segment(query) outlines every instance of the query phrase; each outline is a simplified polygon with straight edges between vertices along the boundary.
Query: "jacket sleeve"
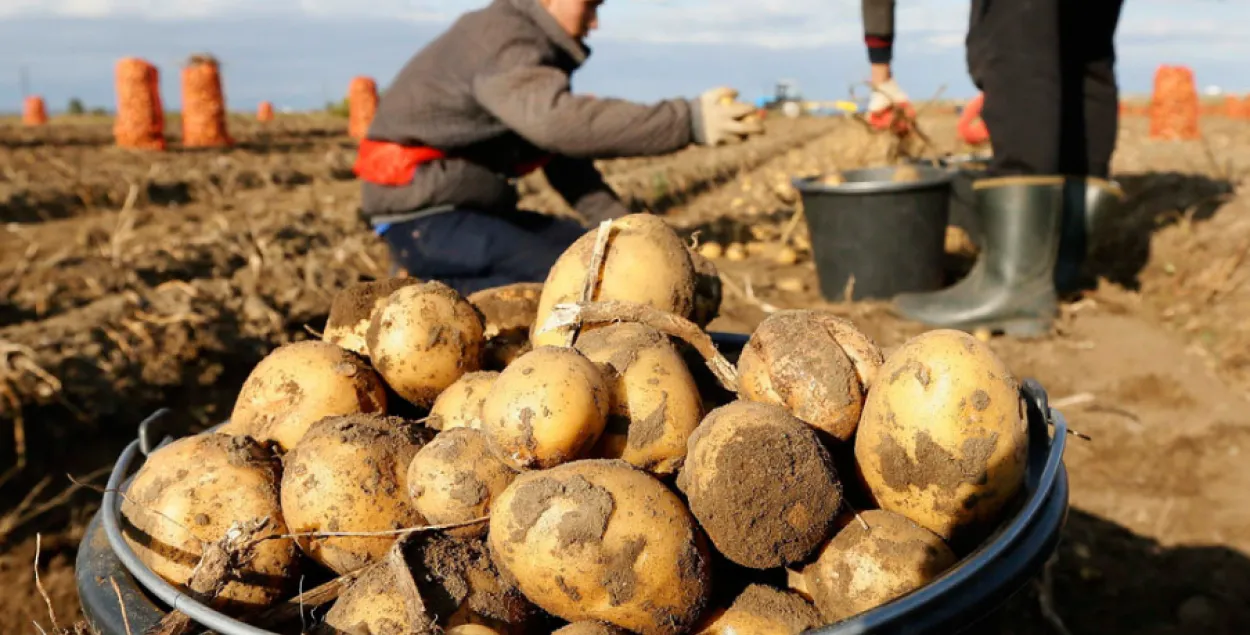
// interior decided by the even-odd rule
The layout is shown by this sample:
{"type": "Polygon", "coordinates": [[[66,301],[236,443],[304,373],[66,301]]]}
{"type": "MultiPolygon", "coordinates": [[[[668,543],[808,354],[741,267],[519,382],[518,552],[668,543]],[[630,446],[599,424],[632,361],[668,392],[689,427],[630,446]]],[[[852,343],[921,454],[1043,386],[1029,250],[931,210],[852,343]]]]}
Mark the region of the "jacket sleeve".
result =
{"type": "Polygon", "coordinates": [[[862,17],[868,54],[870,62],[874,64],[887,64],[891,62],[894,33],[895,0],[861,0],[862,17]]]}
{"type": "Polygon", "coordinates": [[[474,77],[473,93],[480,104],[509,128],[536,146],[554,154],[583,159],[600,159],[667,154],[689,145],[693,141],[692,102],[683,99],[667,100],[648,105],[617,99],[596,98],[571,94],[569,74],[538,59],[532,46],[522,41],[505,47],[493,56],[499,63],[493,68],[474,77]]]}
{"type": "Polygon", "coordinates": [[[593,225],[601,221],[627,215],[629,211],[606,182],[591,160],[559,156],[555,158],[545,167],[544,172],[550,185],[584,218],[593,225]]]}

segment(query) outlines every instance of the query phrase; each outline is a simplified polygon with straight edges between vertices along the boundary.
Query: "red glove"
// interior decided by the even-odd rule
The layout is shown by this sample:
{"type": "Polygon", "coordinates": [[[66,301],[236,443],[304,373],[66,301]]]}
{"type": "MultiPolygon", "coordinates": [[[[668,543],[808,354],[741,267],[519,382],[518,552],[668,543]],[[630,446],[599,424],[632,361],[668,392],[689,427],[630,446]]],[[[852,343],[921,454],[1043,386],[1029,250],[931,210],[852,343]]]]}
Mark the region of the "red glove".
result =
{"type": "Polygon", "coordinates": [[[984,100],[984,94],[980,93],[964,107],[956,129],[960,136],[967,144],[975,146],[989,142],[989,134],[987,126],[980,116],[984,100]]]}
{"type": "Polygon", "coordinates": [[[896,133],[902,134],[909,131],[909,118],[915,118],[915,110],[911,105],[909,99],[894,80],[890,80],[874,86],[868,105],[868,123],[877,130],[885,130],[893,128],[896,133]],[[898,108],[907,114],[906,118],[896,116],[898,108]]]}

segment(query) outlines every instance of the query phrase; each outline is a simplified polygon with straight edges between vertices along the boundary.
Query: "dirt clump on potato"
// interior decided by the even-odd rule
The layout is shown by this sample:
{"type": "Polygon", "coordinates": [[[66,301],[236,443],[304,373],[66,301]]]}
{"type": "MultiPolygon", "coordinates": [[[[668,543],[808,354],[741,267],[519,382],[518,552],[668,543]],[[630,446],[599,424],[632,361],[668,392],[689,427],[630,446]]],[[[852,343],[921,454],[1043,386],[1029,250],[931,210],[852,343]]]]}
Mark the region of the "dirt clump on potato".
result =
{"type": "Polygon", "coordinates": [[[232,614],[270,605],[286,593],[298,566],[296,545],[290,538],[275,538],[289,534],[279,505],[280,466],[276,458],[249,437],[218,434],[202,434],[180,439],[153,452],[135,475],[121,506],[123,536],[145,566],[167,581],[185,589],[204,554],[204,544],[222,542],[234,528],[256,524],[260,529],[242,560],[246,563],[241,570],[227,572],[226,584],[214,599],[213,606],[232,614]]]}
{"type": "Polygon", "coordinates": [[[302,341],[281,346],[269,354],[250,372],[241,389],[228,422],[218,430],[224,434],[244,434],[263,442],[275,442],[284,452],[294,447],[314,422],[329,416],[384,412],[387,405],[385,388],[380,377],[358,356],[331,343],[319,341],[302,341]]]}
{"type": "Polygon", "coordinates": [[[704,619],[704,624],[693,632],[702,635],[798,635],[822,625],[820,615],[812,605],[798,595],[759,584],[751,584],[739,595],[728,609],[714,612],[704,619]]]}
{"type": "Polygon", "coordinates": [[[435,400],[430,410],[426,425],[435,430],[448,430],[462,427],[480,430],[483,405],[490,390],[501,373],[494,371],[476,371],[463,375],[439,395],[435,400]]]}
{"type": "MultiPolygon", "coordinates": [[[[409,492],[416,508],[430,523],[439,525],[461,523],[487,516],[492,502],[516,476],[516,472],[490,451],[487,440],[479,430],[457,428],[440,433],[416,453],[408,469],[407,481],[409,492]]],[[[483,534],[486,529],[486,523],[454,530],[463,534],[483,534]]]]}
{"type": "Polygon", "coordinates": [[[531,349],[529,334],[536,318],[539,300],[543,287],[542,283],[517,283],[475,292],[466,299],[480,311],[484,319],[484,334],[486,341],[483,353],[482,367],[491,370],[501,370],[522,354],[531,349]]]}
{"type": "MultiPolygon", "coordinates": [[[[425,520],[413,505],[407,490],[407,470],[416,454],[432,435],[429,430],[400,418],[375,415],[357,415],[327,418],[314,425],[300,442],[287,456],[281,491],[282,509],[294,533],[341,532],[377,532],[425,525],[425,520]]],[[[297,543],[310,557],[340,574],[351,572],[381,559],[396,539],[395,535],[378,536],[343,536],[300,538],[297,543]]]]}
{"type": "Polygon", "coordinates": [[[440,625],[457,625],[467,623],[483,623],[506,630],[526,626],[535,616],[537,608],[525,598],[512,582],[501,576],[490,555],[485,539],[480,537],[467,538],[435,533],[414,535],[404,547],[410,566],[421,573],[415,578],[428,612],[440,625]]]}
{"type": "Polygon", "coordinates": [[[689,497],[690,509],[719,551],[734,563],[757,570],[778,567],[806,559],[831,533],[842,499],[842,486],[829,454],[813,430],[780,407],[769,404],[738,401],[711,411],[689,439],[689,453],[676,485],[689,497]]]}
{"type": "Polygon", "coordinates": [[[362,282],[351,285],[336,294],[332,302],[323,335],[324,340],[366,357],[368,356],[366,335],[374,311],[385,302],[386,298],[397,289],[407,286],[422,283],[419,279],[408,277],[395,277],[381,280],[362,282]]]}
{"type": "Polygon", "coordinates": [[[955,564],[956,556],[938,536],[900,515],[881,510],[871,510],[860,513],[857,518],[849,514],[839,521],[843,526],[823,548],[815,561],[799,570],[805,590],[812,598],[825,620],[835,622],[872,609],[922,586],[955,564]]]}

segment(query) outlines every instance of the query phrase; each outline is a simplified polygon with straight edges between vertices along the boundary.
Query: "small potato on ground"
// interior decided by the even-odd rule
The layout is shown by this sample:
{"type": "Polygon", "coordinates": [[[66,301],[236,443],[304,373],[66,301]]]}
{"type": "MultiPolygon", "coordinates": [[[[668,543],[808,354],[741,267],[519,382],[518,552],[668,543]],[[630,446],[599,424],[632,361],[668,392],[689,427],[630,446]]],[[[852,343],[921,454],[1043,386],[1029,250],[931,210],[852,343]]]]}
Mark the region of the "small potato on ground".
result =
{"type": "Polygon", "coordinates": [[[525,596],[549,613],[569,621],[602,621],[644,635],[674,635],[690,628],[702,612],[710,592],[708,553],[701,534],[681,500],[654,477],[619,460],[583,460],[519,476],[494,504],[488,536],[493,558],[504,574],[515,580],[525,596]]]}
{"type": "Polygon", "coordinates": [[[402,287],[421,283],[419,279],[408,277],[396,277],[381,280],[362,282],[351,285],[338,292],[332,301],[323,336],[323,340],[337,345],[352,352],[368,357],[366,337],[373,313],[386,299],[391,293],[402,287]]]}
{"type": "Polygon", "coordinates": [[[544,345],[524,355],[503,371],[490,390],[482,409],[482,430],[487,436],[493,452],[515,469],[544,469],[584,456],[603,434],[611,398],[606,383],[599,368],[575,349],[544,345]]]}
{"type": "Polygon", "coordinates": [[[251,372],[243,384],[228,423],[218,430],[224,434],[244,434],[263,442],[274,442],[285,452],[294,447],[314,422],[329,416],[384,412],[387,406],[385,388],[380,377],[358,356],[328,342],[302,341],[281,346],[265,357],[251,372]]]}
{"type": "Polygon", "coordinates": [[[988,346],[969,334],[951,330],[934,330],[908,340],[887,359],[866,401],[853,451],[863,479],[879,507],[903,515],[941,537],[958,550],[971,546],[996,526],[1006,505],[1013,501],[1022,488],[1027,460],[1027,424],[1016,378],[988,346]]]}
{"type": "Polygon", "coordinates": [[[461,427],[476,429],[480,429],[483,404],[490,390],[500,373],[495,371],[477,371],[464,374],[438,396],[430,410],[426,425],[435,430],[448,430],[461,427]]]}
{"type": "Polygon", "coordinates": [[[842,486],[830,456],[813,430],[777,405],[738,401],[711,411],[690,438],[687,458],[676,484],[689,497],[690,509],[721,554],[738,565],[755,569],[769,569],[801,561],[816,550],[831,533],[842,501],[842,486]]]}
{"type": "Polygon", "coordinates": [[[809,594],[826,621],[835,622],[872,609],[922,586],[955,564],[957,558],[938,536],[900,515],[880,510],[870,510],[841,518],[842,529],[821,549],[818,559],[797,571],[805,593],[809,594]]]}
{"type": "Polygon", "coordinates": [[[480,370],[482,351],[485,341],[482,319],[477,310],[453,289],[439,282],[427,283],[404,287],[392,293],[374,313],[367,335],[367,342],[373,364],[390,387],[405,400],[419,407],[429,408],[440,393],[466,373],[480,370]]]}
{"type": "Polygon", "coordinates": [[[283,596],[294,579],[297,567],[297,551],[291,538],[273,538],[288,534],[279,503],[280,465],[274,456],[248,437],[219,434],[202,434],[180,439],[149,454],[130,485],[121,507],[123,536],[145,566],[170,583],[185,588],[204,553],[203,544],[222,541],[232,528],[265,521],[253,544],[243,570],[228,572],[228,583],[217,596],[214,605],[232,614],[269,605],[283,596]]]}
{"type": "Polygon", "coordinates": [[[745,589],[734,601],[728,609],[714,611],[703,620],[703,624],[693,631],[699,635],[798,635],[822,625],[820,616],[814,607],[798,595],[759,584],[753,584],[745,589]]]}
{"type": "MultiPolygon", "coordinates": [[[[429,430],[399,418],[373,415],[326,418],[313,426],[301,441],[285,458],[286,467],[281,486],[282,509],[293,533],[344,532],[378,532],[425,525],[425,521],[408,496],[407,472],[413,458],[431,436],[429,430]]],[[[396,540],[396,535],[381,536],[345,536],[300,538],[297,543],[310,557],[340,574],[351,572],[381,559],[396,540]]]]}
{"type": "MultiPolygon", "coordinates": [[[[490,451],[485,436],[479,430],[458,428],[442,432],[417,452],[408,469],[407,482],[410,495],[416,508],[429,523],[439,525],[461,523],[488,516],[492,501],[515,479],[516,472],[490,451]]],[[[486,523],[456,530],[457,534],[480,535],[486,532],[486,523]]]]}

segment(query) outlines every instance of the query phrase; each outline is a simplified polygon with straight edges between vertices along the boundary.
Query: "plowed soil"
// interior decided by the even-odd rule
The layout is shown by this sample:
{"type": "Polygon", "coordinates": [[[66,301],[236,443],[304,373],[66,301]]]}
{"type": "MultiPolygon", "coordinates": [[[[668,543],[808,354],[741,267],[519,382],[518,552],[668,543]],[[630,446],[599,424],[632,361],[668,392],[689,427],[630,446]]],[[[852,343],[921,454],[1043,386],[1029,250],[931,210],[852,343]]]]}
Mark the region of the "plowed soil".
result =
{"type": "MultiPolygon", "coordinates": [[[[59,625],[79,617],[72,568],[76,545],[100,495],[87,488],[53,501],[71,482],[109,465],[145,416],[161,406],[173,407],[188,429],[199,429],[226,417],[245,374],[271,349],[321,329],[333,294],[351,282],[387,275],[387,249],[357,217],[358,188],[349,169],[355,152],[341,119],[288,116],[269,126],[232,120],[238,147],[223,151],[130,152],[111,147],[108,122],[57,122],[41,130],[0,127],[0,461],[0,632],[33,632],[32,620],[49,627],[49,609],[33,584],[36,534],[42,537],[38,571],[59,625]]],[[[991,633],[1250,633],[1250,341],[1250,197],[1239,194],[1250,156],[1250,123],[1205,118],[1203,142],[1163,143],[1148,141],[1144,118],[1124,119],[1114,168],[1128,199],[1106,233],[1097,237],[1091,269],[1100,287],[1067,302],[1056,332],[1040,340],[993,339],[991,344],[1020,376],[1039,378],[1073,425],[1093,441],[1072,440],[1066,456],[1074,505],[1049,580],[1020,594],[983,629],[991,633]]],[[[745,244],[744,260],[719,259],[727,301],[712,329],[747,332],[773,309],[822,306],[849,317],[888,348],[923,329],[893,317],[884,304],[821,298],[805,223],[791,223],[799,202],[786,184],[794,174],[881,164],[889,143],[848,119],[770,119],[768,135],[741,146],[691,149],[664,157],[605,162],[603,171],[633,209],[663,213],[694,241],[745,244]],[[777,258],[784,237],[796,249],[797,262],[777,258]]],[[[538,176],[519,185],[530,207],[556,214],[571,213],[538,176]]],[[[940,151],[956,151],[953,117],[932,115],[921,121],[940,151]]],[[[950,280],[968,267],[968,254],[951,251],[950,280]]]]}

